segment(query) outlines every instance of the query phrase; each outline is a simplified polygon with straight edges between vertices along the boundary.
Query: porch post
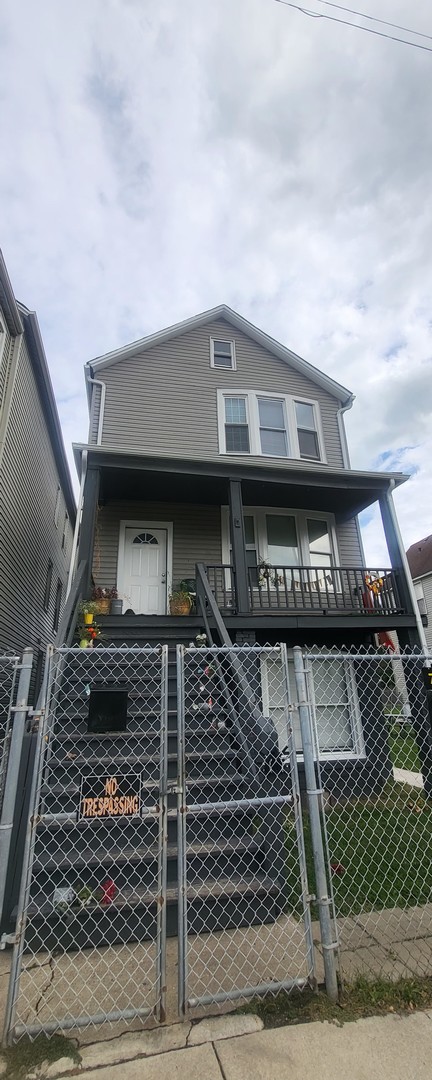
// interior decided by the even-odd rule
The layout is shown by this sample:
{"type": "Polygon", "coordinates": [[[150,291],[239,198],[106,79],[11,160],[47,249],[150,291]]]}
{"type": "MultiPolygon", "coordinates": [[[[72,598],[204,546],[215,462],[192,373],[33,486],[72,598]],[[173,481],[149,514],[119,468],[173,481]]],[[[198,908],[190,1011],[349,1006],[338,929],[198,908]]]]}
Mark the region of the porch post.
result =
{"type": "Polygon", "coordinates": [[[244,526],[241,481],[229,479],[229,511],[231,543],[236,585],[238,612],[247,613],[249,609],[248,572],[247,568],[245,534],[244,526]]]}
{"type": "Polygon", "coordinates": [[[78,546],[77,567],[82,560],[87,560],[87,566],[82,585],[82,593],[84,598],[88,598],[91,590],[91,584],[94,541],[100,481],[100,469],[88,467],[84,484],[82,514],[78,546]]]}
{"type": "Polygon", "coordinates": [[[392,486],[380,497],[379,502],[382,521],[392,567],[395,573],[401,603],[407,613],[412,614],[416,617],[418,639],[422,651],[427,655],[429,651],[419,610],[407,559],[400,531],[392,495],[392,486]]]}

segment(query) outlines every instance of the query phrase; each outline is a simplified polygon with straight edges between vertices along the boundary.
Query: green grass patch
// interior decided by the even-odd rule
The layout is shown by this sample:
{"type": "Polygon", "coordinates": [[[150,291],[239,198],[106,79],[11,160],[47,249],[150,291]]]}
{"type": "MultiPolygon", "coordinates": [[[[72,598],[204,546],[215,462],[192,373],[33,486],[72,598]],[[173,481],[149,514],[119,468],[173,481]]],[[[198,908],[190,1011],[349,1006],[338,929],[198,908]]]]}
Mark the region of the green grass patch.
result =
{"type": "Polygon", "coordinates": [[[55,1035],[50,1038],[44,1035],[40,1035],[33,1041],[24,1037],[11,1047],[0,1052],[0,1062],[5,1062],[7,1071],[2,1074],[2,1080],[24,1080],[28,1072],[33,1070],[44,1061],[53,1062],[63,1057],[69,1057],[78,1065],[81,1059],[75,1044],[70,1040],[61,1035],[55,1035]]]}
{"type": "MultiPolygon", "coordinates": [[[[356,800],[327,809],[326,816],[336,913],[340,916],[389,908],[421,905],[430,902],[432,897],[432,806],[417,789],[389,782],[379,797],[367,800],[356,800]]],[[[288,819],[286,829],[286,839],[289,907],[301,914],[301,901],[297,851],[294,826],[288,819]]],[[[304,813],[304,835],[309,888],[314,893],[315,885],[309,817],[304,813]]],[[[317,918],[316,906],[312,906],[312,917],[317,918]]]]}
{"type": "Polygon", "coordinates": [[[290,994],[283,992],[275,996],[268,995],[262,998],[256,998],[237,1011],[241,1013],[253,1013],[260,1016],[267,1028],[302,1022],[319,1021],[331,1021],[341,1023],[357,1020],[362,1017],[393,1012],[399,1013],[410,1012],[418,1008],[429,1008],[432,1004],[432,978],[415,978],[403,979],[393,982],[382,979],[369,980],[362,976],[350,984],[345,984],[344,990],[338,1003],[331,1003],[324,991],[315,992],[307,988],[303,991],[296,991],[290,994]]]}
{"type": "Polygon", "coordinates": [[[401,724],[393,723],[389,731],[389,738],[390,754],[393,766],[396,768],[403,769],[415,772],[421,772],[421,767],[417,745],[411,725],[407,723],[401,724]]]}

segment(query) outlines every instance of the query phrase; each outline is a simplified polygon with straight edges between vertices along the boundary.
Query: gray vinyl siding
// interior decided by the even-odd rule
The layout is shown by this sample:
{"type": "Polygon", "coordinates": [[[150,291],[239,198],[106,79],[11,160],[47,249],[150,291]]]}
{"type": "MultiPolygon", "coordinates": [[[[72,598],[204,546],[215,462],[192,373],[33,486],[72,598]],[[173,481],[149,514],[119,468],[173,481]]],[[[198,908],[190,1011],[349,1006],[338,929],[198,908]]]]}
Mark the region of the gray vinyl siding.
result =
{"type": "Polygon", "coordinates": [[[356,522],[355,518],[350,520],[336,525],[336,530],[339,553],[340,563],[341,567],[360,567],[363,563],[362,551],[360,546],[356,522]]]}
{"type": "Polygon", "coordinates": [[[98,385],[92,385],[92,393],[90,414],[89,435],[89,443],[93,445],[97,445],[98,439],[98,429],[100,412],[101,394],[101,387],[98,385]]]}
{"type": "MultiPolygon", "coordinates": [[[[102,442],[106,446],[158,455],[205,460],[220,460],[218,441],[217,410],[217,389],[268,391],[311,398],[319,403],[328,465],[335,467],[344,467],[337,418],[339,402],[324,390],[258,344],[220,320],[181,335],[171,340],[101,370],[100,375],[106,385],[106,390],[102,442]],[[210,369],[210,337],[235,340],[237,371],[210,369]]],[[[224,459],[243,464],[246,460],[265,467],[272,463],[285,468],[290,467],[287,459],[230,455],[224,459]]],[[[315,466],[301,461],[301,466],[308,470],[315,466]]]]}
{"type": "Polygon", "coordinates": [[[211,505],[132,502],[119,502],[109,502],[99,510],[94,550],[93,573],[96,585],[107,587],[116,586],[120,520],[128,520],[140,522],[156,521],[173,523],[173,580],[174,588],[184,577],[195,577],[195,564],[199,561],[218,564],[222,562],[221,541],[221,518],[220,507],[211,505]]]}
{"type": "Polygon", "coordinates": [[[25,646],[42,647],[53,638],[53,615],[58,580],[62,582],[64,600],[73,537],[71,523],[67,521],[65,550],[61,547],[66,509],[62,490],[57,529],[53,521],[58,487],[60,483],[53,451],[26,344],[22,338],[0,473],[0,555],[1,577],[0,600],[0,650],[20,650],[25,646]],[[48,611],[43,607],[48,561],[50,557],[54,565],[48,611]]]}
{"type": "MultiPolygon", "coordinates": [[[[142,522],[158,521],[173,523],[173,577],[174,587],[183,578],[194,577],[196,562],[218,564],[222,563],[221,508],[213,505],[131,502],[113,501],[100,508],[98,512],[93,564],[93,573],[95,584],[105,588],[117,585],[117,571],[120,521],[127,520],[142,522]]],[[[339,554],[342,566],[361,566],[361,558],[355,525],[354,520],[337,527],[339,554]]]]}

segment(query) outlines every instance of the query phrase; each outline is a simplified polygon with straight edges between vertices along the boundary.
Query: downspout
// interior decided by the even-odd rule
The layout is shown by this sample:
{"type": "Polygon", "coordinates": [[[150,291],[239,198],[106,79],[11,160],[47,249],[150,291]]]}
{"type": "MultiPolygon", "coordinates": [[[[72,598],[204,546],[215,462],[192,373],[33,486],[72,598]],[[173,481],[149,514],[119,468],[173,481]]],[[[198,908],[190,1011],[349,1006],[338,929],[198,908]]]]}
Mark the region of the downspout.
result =
{"type": "Polygon", "coordinates": [[[392,518],[394,530],[398,545],[402,568],[405,573],[414,615],[415,615],[417,628],[422,650],[426,657],[430,657],[431,651],[428,646],[420,613],[414,586],[400,530],[392,493],[396,486],[395,480],[391,478],[388,491],[388,505],[392,518]]]}
{"type": "Polygon", "coordinates": [[[82,454],[81,465],[81,476],[79,496],[77,509],[75,530],[73,540],[70,565],[66,594],[66,600],[69,595],[72,585],[73,580],[78,546],[83,504],[84,489],[87,467],[88,452],[85,449],[82,454]]]}
{"type": "Polygon", "coordinates": [[[106,392],[106,384],[102,381],[91,377],[87,377],[87,382],[92,385],[96,385],[101,387],[101,393],[99,413],[97,436],[96,445],[101,445],[104,415],[106,392]]]}
{"type": "MultiPolygon", "coordinates": [[[[88,451],[84,450],[82,454],[82,463],[80,489],[78,502],[76,524],[72,548],[71,560],[69,576],[66,594],[66,599],[71,589],[79,540],[79,536],[82,514],[84,487],[87,471],[88,451]]],[[[98,424],[97,439],[96,445],[101,445],[105,402],[106,390],[106,384],[100,380],[95,379],[87,375],[87,371],[91,369],[85,368],[87,384],[98,385],[101,387],[101,393],[98,424]]]]}
{"type": "Polygon", "coordinates": [[[340,407],[337,411],[337,420],[341,445],[343,465],[346,469],[351,469],[348,446],[343,418],[343,414],[351,408],[355,399],[355,395],[350,395],[345,404],[340,407]]]}

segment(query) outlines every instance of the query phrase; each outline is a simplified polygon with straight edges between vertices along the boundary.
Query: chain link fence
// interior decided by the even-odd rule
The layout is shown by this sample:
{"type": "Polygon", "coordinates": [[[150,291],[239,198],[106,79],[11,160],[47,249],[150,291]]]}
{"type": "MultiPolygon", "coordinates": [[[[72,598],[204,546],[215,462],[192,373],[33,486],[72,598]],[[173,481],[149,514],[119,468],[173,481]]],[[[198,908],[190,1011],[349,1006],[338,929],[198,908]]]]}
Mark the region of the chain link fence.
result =
{"type": "MultiPolygon", "coordinates": [[[[430,658],[411,652],[396,653],[353,649],[342,652],[314,650],[303,653],[309,703],[315,742],[317,783],[323,794],[323,828],[327,839],[329,882],[332,890],[339,947],[341,977],[350,981],[360,975],[395,979],[402,977],[432,975],[432,743],[425,674],[430,658]]],[[[298,726],[295,722],[297,745],[300,752],[298,726]]]]}
{"type": "Polygon", "coordinates": [[[11,711],[15,701],[19,657],[0,654],[0,812],[2,805],[4,788],[9,752],[11,732],[11,711]]]}
{"type": "Polygon", "coordinates": [[[167,648],[101,648],[91,649],[57,649],[48,654],[47,701],[40,720],[31,817],[28,833],[6,1020],[6,1034],[16,1036],[121,1021],[129,1022],[156,1013],[163,1017],[166,904],[160,902],[166,893],[166,860],[167,720],[167,648]]]}
{"type": "Polygon", "coordinates": [[[247,999],[255,994],[303,987],[314,980],[313,947],[297,765],[290,721],[291,714],[287,680],[282,677],[285,662],[282,647],[208,648],[179,648],[179,890],[181,901],[179,920],[180,1014],[187,1015],[199,1007],[224,1007],[228,1001],[247,999]],[[272,718],[268,717],[270,699],[274,705],[272,718]]]}

